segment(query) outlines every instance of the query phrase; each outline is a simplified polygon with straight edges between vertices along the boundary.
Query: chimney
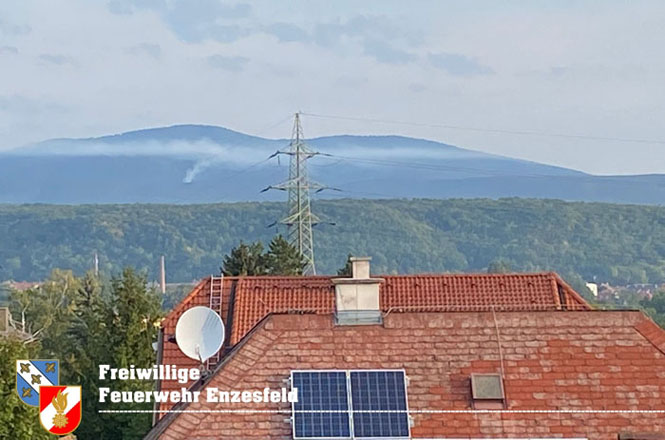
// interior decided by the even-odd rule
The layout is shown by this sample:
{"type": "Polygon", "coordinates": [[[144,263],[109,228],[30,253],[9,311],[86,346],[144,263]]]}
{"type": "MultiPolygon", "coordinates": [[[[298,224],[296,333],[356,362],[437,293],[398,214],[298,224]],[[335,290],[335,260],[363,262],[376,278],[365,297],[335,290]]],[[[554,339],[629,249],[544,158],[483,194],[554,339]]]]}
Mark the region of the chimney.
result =
{"type": "Polygon", "coordinates": [[[161,255],[160,264],[160,281],[161,293],[164,294],[166,293],[166,284],[165,263],[165,257],[161,255]]]}
{"type": "Polygon", "coordinates": [[[376,324],[381,323],[381,314],[379,296],[379,287],[383,280],[379,278],[371,278],[370,267],[371,257],[351,257],[352,273],[352,278],[336,278],[332,280],[335,286],[336,316],[337,324],[346,325],[376,324]]]}

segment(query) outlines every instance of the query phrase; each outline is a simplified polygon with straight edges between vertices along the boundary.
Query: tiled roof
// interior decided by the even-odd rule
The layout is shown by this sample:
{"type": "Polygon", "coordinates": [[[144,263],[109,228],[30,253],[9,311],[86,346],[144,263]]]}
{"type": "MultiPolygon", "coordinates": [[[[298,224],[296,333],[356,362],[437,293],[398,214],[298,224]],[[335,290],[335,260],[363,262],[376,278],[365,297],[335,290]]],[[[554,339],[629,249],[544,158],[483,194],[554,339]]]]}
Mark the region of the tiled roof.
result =
{"type": "MultiPolygon", "coordinates": [[[[222,390],[259,390],[266,386],[281,387],[293,369],[404,369],[409,379],[407,397],[412,423],[411,438],[586,438],[590,440],[616,440],[619,433],[642,433],[625,439],[662,439],[665,431],[665,356],[658,347],[664,342],[665,333],[639,311],[561,311],[534,311],[399,313],[387,314],[382,326],[338,326],[327,316],[273,314],[262,320],[224,359],[207,379],[194,385],[194,391],[212,387],[222,390]],[[470,412],[476,403],[471,397],[470,376],[475,373],[501,373],[503,380],[507,413],[470,412]]],[[[291,425],[284,422],[291,410],[290,404],[231,404],[207,402],[203,400],[197,403],[181,403],[175,408],[179,411],[192,410],[197,413],[169,412],[145,439],[179,440],[189,438],[292,439],[291,425]],[[283,410],[284,414],[222,413],[228,410],[283,410]]]]}
{"type": "Polygon", "coordinates": [[[487,310],[493,308],[504,310],[523,310],[527,309],[538,310],[562,309],[562,298],[567,309],[589,309],[588,304],[571,288],[555,274],[551,273],[517,274],[469,274],[390,276],[385,277],[385,283],[381,285],[381,300],[383,309],[437,310],[462,311],[487,310]]]}
{"type": "MultiPolygon", "coordinates": [[[[587,302],[559,277],[554,272],[521,274],[439,274],[378,276],[384,280],[380,286],[380,298],[382,310],[387,313],[394,310],[451,311],[502,310],[530,310],[591,309],[587,302]]],[[[293,277],[226,277],[224,281],[224,307],[222,318],[231,322],[230,343],[235,344],[264,317],[271,313],[286,313],[291,312],[329,314],[334,312],[334,285],[331,276],[293,277]],[[232,316],[228,316],[230,291],[235,293],[232,316]]],[[[208,305],[210,294],[210,278],[205,278],[193,290],[167,317],[163,328],[169,330],[185,310],[196,305],[208,305]]]]}
{"type": "MultiPolygon", "coordinates": [[[[448,311],[452,312],[494,310],[588,310],[592,308],[576,292],[553,272],[525,274],[450,274],[394,275],[381,276],[380,295],[381,308],[386,313],[401,311],[448,311]]],[[[222,317],[227,327],[227,349],[236,344],[262,319],[272,313],[301,313],[332,314],[334,310],[334,277],[326,276],[296,277],[225,277],[222,299],[222,317]]],[[[192,291],[167,317],[163,323],[164,334],[168,337],[174,334],[177,320],[184,311],[196,305],[209,305],[211,278],[205,278],[192,291]]],[[[183,367],[197,365],[196,361],[186,358],[173,343],[164,343],[162,354],[162,364],[173,364],[183,367]]]]}
{"type": "Polygon", "coordinates": [[[330,277],[247,277],[238,279],[236,289],[231,337],[231,343],[235,344],[264,317],[271,313],[277,313],[300,312],[330,314],[334,309],[334,289],[330,277]]]}

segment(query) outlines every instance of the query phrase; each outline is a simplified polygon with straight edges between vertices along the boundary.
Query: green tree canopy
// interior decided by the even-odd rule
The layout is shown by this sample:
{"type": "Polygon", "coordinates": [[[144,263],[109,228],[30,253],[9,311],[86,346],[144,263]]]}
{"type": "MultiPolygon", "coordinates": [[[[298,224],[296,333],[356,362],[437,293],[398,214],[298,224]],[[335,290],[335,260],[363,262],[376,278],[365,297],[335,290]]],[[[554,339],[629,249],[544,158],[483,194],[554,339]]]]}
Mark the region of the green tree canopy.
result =
{"type": "MultiPolygon", "coordinates": [[[[41,340],[41,355],[45,358],[54,358],[67,351],[69,344],[67,334],[75,316],[77,307],[75,298],[81,286],[80,280],[73,275],[73,271],[54,269],[49,277],[37,287],[23,291],[12,291],[10,309],[14,318],[25,324],[25,331],[41,340]]],[[[60,359],[61,362],[67,362],[67,359],[60,359]]]]}
{"type": "Polygon", "coordinates": [[[224,275],[235,276],[289,275],[301,275],[304,267],[304,260],[299,251],[280,235],[276,235],[270,242],[268,250],[264,253],[263,244],[259,241],[249,244],[241,243],[224,256],[221,270],[224,275]]]}
{"type": "Polygon", "coordinates": [[[15,360],[20,359],[33,359],[38,357],[39,349],[39,343],[26,344],[21,338],[13,336],[8,337],[0,337],[0,397],[3,401],[0,405],[0,439],[33,440],[38,440],[56,438],[47,433],[40,425],[38,408],[33,408],[26,405],[20,400],[16,392],[16,375],[15,360]]]}
{"type": "MultiPolygon", "coordinates": [[[[146,276],[137,272],[130,268],[125,268],[121,275],[112,279],[106,308],[105,320],[108,330],[101,333],[107,339],[95,341],[98,350],[106,349],[109,354],[101,359],[108,359],[107,363],[118,368],[128,368],[132,365],[143,368],[151,367],[156,362],[156,354],[151,345],[156,341],[161,317],[161,300],[154,289],[148,289],[146,276]]],[[[140,439],[150,429],[152,414],[97,414],[98,423],[88,423],[90,434],[82,435],[82,438],[91,438],[97,424],[104,427],[99,439],[106,440],[140,439]]],[[[126,380],[107,383],[100,382],[99,386],[105,385],[118,391],[153,390],[153,383],[139,380],[126,380]]],[[[125,405],[126,409],[135,410],[152,410],[152,404],[134,403],[125,405]]],[[[100,361],[97,361],[93,371],[97,372],[100,361]]],[[[98,399],[96,394],[94,398],[96,404],[98,399]]]]}
{"type": "Polygon", "coordinates": [[[487,272],[490,273],[508,273],[512,272],[511,264],[507,261],[500,259],[498,259],[491,262],[488,267],[487,272]]]}
{"type": "Polygon", "coordinates": [[[351,263],[352,254],[348,254],[345,265],[341,268],[337,270],[337,275],[347,277],[351,277],[352,275],[352,261],[351,263]]]}
{"type": "Polygon", "coordinates": [[[305,264],[303,257],[297,248],[292,245],[280,235],[276,235],[271,241],[269,247],[266,257],[268,268],[268,273],[272,275],[302,275],[305,264]]]}
{"type": "MultiPolygon", "coordinates": [[[[149,381],[99,381],[98,376],[99,364],[108,364],[120,369],[133,365],[144,368],[153,366],[157,358],[151,344],[156,341],[161,316],[161,299],[153,289],[148,288],[146,276],[128,268],[109,282],[104,282],[90,273],[79,279],[67,271],[54,270],[50,278],[37,288],[11,294],[11,309],[15,318],[26,323],[26,329],[37,341],[26,345],[24,341],[15,342],[10,339],[0,339],[0,357],[2,364],[0,387],[9,405],[7,412],[0,411],[0,438],[23,440],[49,438],[39,425],[36,409],[28,422],[20,422],[30,413],[14,394],[15,376],[14,360],[24,358],[54,358],[60,360],[60,383],[81,384],[84,393],[82,422],[75,432],[78,438],[104,440],[141,439],[151,425],[151,414],[100,414],[101,405],[98,401],[99,387],[106,386],[116,390],[151,390],[154,384],[149,381]],[[13,430],[10,436],[2,435],[5,426],[13,430]],[[34,420],[38,429],[32,430],[34,420]],[[8,395],[4,388],[12,390],[8,395]],[[8,425],[4,422],[16,420],[8,425]],[[20,424],[23,428],[15,429],[20,424]]],[[[146,410],[151,408],[150,404],[127,404],[128,409],[146,410]]]]}
{"type": "MultiPolygon", "coordinates": [[[[560,274],[577,273],[585,280],[616,285],[645,282],[656,284],[665,282],[665,206],[644,206],[511,198],[507,199],[387,200],[321,200],[315,202],[315,210],[322,216],[335,220],[337,227],[315,229],[314,233],[317,273],[334,274],[348,253],[372,256],[372,269],[375,274],[436,272],[471,272],[486,271],[491,262],[499,259],[509,261],[513,271],[555,271],[560,274]]],[[[187,282],[204,277],[221,266],[220,259],[242,240],[246,243],[260,241],[267,245],[274,235],[266,226],[283,211],[283,203],[226,203],[202,205],[95,205],[73,206],[36,205],[0,205],[0,280],[40,281],[48,277],[52,267],[70,268],[80,276],[92,267],[94,252],[99,252],[101,273],[117,273],[127,265],[146,271],[152,281],[159,278],[159,255],[166,255],[169,282],[187,282]]],[[[235,273],[243,273],[243,268],[230,268],[235,273]]]]}
{"type": "Polygon", "coordinates": [[[239,245],[231,250],[230,254],[224,256],[221,270],[224,275],[232,276],[265,275],[268,271],[267,259],[263,252],[263,247],[262,243],[258,241],[248,245],[241,241],[239,245]]]}

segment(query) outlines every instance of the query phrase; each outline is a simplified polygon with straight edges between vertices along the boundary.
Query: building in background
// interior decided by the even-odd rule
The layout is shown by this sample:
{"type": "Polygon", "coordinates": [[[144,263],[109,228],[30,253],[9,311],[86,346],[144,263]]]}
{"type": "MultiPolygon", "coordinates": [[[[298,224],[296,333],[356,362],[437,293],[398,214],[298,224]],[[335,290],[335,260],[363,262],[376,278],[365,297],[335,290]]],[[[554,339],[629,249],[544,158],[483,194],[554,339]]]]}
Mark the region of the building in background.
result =
{"type": "MultiPolygon", "coordinates": [[[[186,309],[198,305],[214,306],[225,321],[227,338],[210,377],[189,385],[192,390],[251,390],[298,388],[299,403],[252,404],[193,403],[161,406],[179,411],[163,414],[145,439],[361,439],[584,438],[592,440],[639,439],[665,439],[665,332],[639,311],[597,311],[554,273],[518,274],[459,274],[386,276],[372,277],[368,259],[354,259],[352,278],[320,277],[242,277],[204,279],[164,320],[158,353],[162,364],[194,367],[197,363],[185,357],[172,341],[177,319],[186,309]]],[[[159,385],[161,390],[179,390],[182,385],[166,380],[159,385]]]]}
{"type": "Polygon", "coordinates": [[[595,283],[591,282],[587,282],[586,285],[586,286],[592,294],[593,294],[594,298],[598,298],[598,285],[595,283]]]}

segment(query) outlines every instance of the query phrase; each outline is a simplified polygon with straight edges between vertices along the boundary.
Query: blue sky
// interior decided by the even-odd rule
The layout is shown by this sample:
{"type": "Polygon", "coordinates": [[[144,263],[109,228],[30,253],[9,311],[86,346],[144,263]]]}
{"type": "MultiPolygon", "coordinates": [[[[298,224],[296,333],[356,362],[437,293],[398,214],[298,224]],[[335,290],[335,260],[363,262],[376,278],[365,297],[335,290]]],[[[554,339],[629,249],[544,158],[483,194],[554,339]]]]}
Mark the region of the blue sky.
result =
{"type": "MultiPolygon", "coordinates": [[[[662,122],[665,118],[665,3],[657,1],[386,1],[277,1],[231,2],[218,0],[25,0],[0,3],[0,149],[48,138],[94,136],[147,127],[185,123],[213,124],[267,137],[286,137],[289,133],[288,115],[298,110],[311,113],[493,129],[528,130],[619,138],[665,139],[662,122]]],[[[665,172],[665,145],[503,134],[432,127],[304,117],[306,135],[393,133],[428,138],[469,148],[605,174],[665,172]]]]}

